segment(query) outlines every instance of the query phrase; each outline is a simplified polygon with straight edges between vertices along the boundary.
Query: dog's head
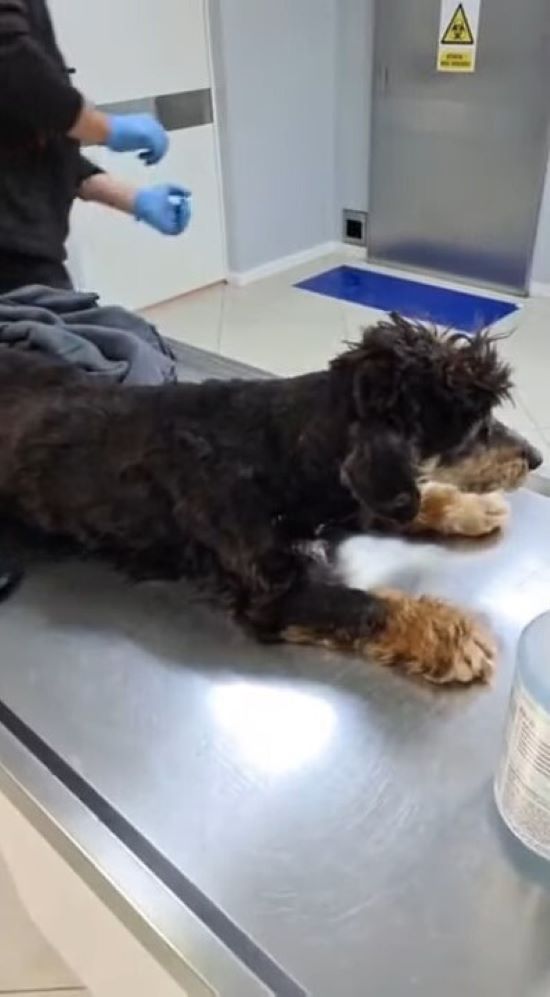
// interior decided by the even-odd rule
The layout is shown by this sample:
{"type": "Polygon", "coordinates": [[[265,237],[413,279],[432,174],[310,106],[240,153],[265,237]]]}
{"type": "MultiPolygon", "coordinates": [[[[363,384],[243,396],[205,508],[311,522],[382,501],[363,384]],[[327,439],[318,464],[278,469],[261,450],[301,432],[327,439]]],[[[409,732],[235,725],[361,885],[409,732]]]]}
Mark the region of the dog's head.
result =
{"type": "Polygon", "coordinates": [[[412,520],[418,512],[420,500],[418,484],[424,464],[438,465],[448,455],[473,442],[490,424],[492,410],[511,394],[510,368],[498,357],[494,338],[485,332],[473,336],[442,334],[422,325],[410,323],[394,313],[389,319],[365,331],[361,342],[333,362],[332,370],[337,392],[345,391],[349,402],[349,449],[341,468],[342,481],[353,493],[366,515],[402,523],[412,520]]]}
{"type": "Polygon", "coordinates": [[[541,453],[522,436],[491,416],[457,447],[443,454],[430,473],[430,479],[455,485],[465,492],[486,492],[496,490],[510,491],[520,487],[526,480],[529,473],[540,466],[543,459],[541,453]]]}

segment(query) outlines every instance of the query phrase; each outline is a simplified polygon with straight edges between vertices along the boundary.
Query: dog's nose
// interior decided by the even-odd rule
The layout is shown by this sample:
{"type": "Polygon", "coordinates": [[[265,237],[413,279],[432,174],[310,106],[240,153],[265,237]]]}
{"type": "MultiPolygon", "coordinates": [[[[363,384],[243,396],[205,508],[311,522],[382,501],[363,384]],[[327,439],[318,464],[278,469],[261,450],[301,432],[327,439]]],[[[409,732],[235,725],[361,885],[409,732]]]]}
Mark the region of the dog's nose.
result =
{"type": "Polygon", "coordinates": [[[530,446],[525,449],[524,455],[530,471],[536,470],[543,462],[543,456],[534,446],[530,446]]]}

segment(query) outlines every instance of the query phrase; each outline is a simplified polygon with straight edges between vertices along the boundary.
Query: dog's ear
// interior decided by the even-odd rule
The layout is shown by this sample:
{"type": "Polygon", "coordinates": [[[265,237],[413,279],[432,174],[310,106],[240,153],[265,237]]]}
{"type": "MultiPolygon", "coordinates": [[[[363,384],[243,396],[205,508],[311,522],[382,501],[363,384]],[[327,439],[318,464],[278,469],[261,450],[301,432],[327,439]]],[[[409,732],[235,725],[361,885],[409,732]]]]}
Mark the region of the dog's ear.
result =
{"type": "Polygon", "coordinates": [[[363,360],[357,367],[353,381],[353,400],[359,418],[364,419],[368,416],[375,418],[388,411],[397,412],[397,405],[400,394],[403,374],[398,356],[390,348],[378,346],[365,351],[363,360]]]}
{"type": "Polygon", "coordinates": [[[412,342],[412,336],[417,334],[410,325],[403,329],[392,316],[392,323],[384,324],[365,332],[361,349],[362,357],[357,367],[353,388],[354,403],[360,419],[391,418],[395,425],[403,424],[404,419],[411,426],[416,420],[418,402],[421,396],[421,369],[412,342]]]}
{"type": "Polygon", "coordinates": [[[409,523],[416,517],[420,504],[420,494],[416,479],[417,473],[413,452],[409,443],[385,424],[370,424],[368,433],[362,433],[360,426],[356,427],[351,439],[351,449],[342,467],[342,480],[356,498],[364,512],[370,512],[375,517],[409,523]]]}
{"type": "Polygon", "coordinates": [[[441,341],[450,347],[444,355],[441,372],[446,389],[455,397],[468,401],[481,413],[485,412],[511,397],[512,384],[511,369],[498,355],[497,346],[500,336],[486,331],[473,336],[461,334],[448,335],[441,341]]]}
{"type": "Polygon", "coordinates": [[[351,392],[357,417],[361,420],[372,420],[390,413],[395,417],[399,416],[403,403],[405,383],[407,387],[406,395],[412,404],[415,396],[412,383],[415,369],[414,358],[407,349],[403,349],[403,329],[392,320],[365,330],[361,343],[342,355],[333,362],[333,368],[342,372],[351,380],[351,392]]]}

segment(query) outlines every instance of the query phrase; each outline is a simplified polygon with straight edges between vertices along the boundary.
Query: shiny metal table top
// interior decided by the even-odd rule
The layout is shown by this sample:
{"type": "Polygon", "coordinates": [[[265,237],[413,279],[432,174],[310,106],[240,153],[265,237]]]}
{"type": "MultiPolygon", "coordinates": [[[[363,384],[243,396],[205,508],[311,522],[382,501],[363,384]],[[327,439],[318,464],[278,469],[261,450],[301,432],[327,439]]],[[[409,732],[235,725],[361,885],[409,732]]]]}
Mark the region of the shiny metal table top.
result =
{"type": "MultiPolygon", "coordinates": [[[[512,497],[513,517],[506,536],[490,546],[445,549],[429,545],[358,538],[348,542],[342,556],[348,578],[356,582],[397,581],[411,590],[437,593],[487,614],[502,643],[501,662],[494,688],[447,691],[431,688],[370,664],[313,649],[257,646],[218,613],[198,603],[184,586],[152,585],[136,587],[92,564],[37,564],[22,589],[0,609],[0,719],[41,761],[38,782],[66,783],[63,821],[71,817],[71,804],[100,816],[82,842],[83,819],[71,821],[71,834],[107,879],[118,871],[110,848],[99,844],[104,828],[144,865],[154,884],[173,900],[172,923],[162,928],[167,938],[186,909],[246,969],[246,979],[217,986],[223,997],[274,993],[340,997],[421,995],[531,997],[550,993],[550,893],[514,852],[495,815],[491,783],[499,751],[518,634],[527,622],[550,605],[550,501],[527,490],[512,497]]],[[[0,763],[7,772],[17,764],[0,738],[0,763]]],[[[25,766],[13,774],[25,790],[25,766]]],[[[197,969],[208,977],[197,948],[197,969]]]]}

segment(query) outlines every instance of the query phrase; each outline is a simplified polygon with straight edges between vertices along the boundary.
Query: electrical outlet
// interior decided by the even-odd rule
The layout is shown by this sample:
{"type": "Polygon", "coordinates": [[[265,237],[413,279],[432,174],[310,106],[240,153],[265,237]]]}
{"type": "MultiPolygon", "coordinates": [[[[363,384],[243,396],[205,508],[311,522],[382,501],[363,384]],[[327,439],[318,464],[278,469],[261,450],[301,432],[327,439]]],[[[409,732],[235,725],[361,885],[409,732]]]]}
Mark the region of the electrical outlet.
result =
{"type": "Polygon", "coordinates": [[[366,246],[367,214],[366,212],[357,211],[349,209],[344,209],[343,214],[343,242],[357,246],[366,246]]]}

